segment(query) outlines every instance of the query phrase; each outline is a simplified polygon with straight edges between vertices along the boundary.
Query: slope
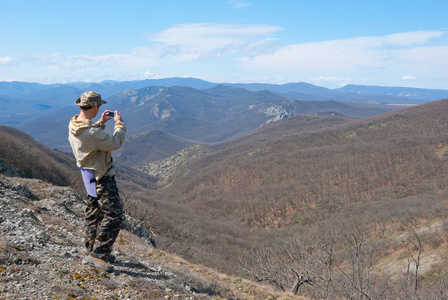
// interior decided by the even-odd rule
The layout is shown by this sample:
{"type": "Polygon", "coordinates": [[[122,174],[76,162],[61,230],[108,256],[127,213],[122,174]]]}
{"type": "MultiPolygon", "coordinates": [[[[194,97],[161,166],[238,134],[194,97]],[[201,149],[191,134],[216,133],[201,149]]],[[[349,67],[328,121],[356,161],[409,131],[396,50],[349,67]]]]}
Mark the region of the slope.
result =
{"type": "Polygon", "coordinates": [[[83,262],[84,253],[83,236],[83,222],[84,206],[80,195],[70,188],[52,185],[42,180],[7,177],[0,175],[0,299],[155,299],[159,298],[172,299],[295,299],[303,299],[287,293],[278,293],[271,288],[254,283],[238,277],[231,277],[200,265],[194,265],[173,254],[155,248],[147,238],[147,234],[136,220],[126,214],[123,228],[120,232],[114,250],[117,260],[114,264],[114,273],[107,273],[83,262]]]}
{"type": "Polygon", "coordinates": [[[176,152],[182,149],[196,144],[197,142],[184,139],[171,135],[159,130],[154,130],[133,135],[127,139],[127,140],[120,149],[116,151],[115,158],[118,163],[134,168],[140,167],[142,165],[142,161],[146,162],[157,161],[172,155],[176,152]]]}
{"type": "Polygon", "coordinates": [[[302,130],[304,120],[314,122],[313,118],[301,116],[288,118],[279,123],[264,127],[250,135],[230,142],[207,147],[207,160],[216,162],[212,166],[201,163],[200,165],[214,170],[214,175],[190,165],[188,172],[194,172],[196,178],[179,174],[179,181],[185,178],[200,183],[201,187],[192,187],[190,182],[186,183],[187,188],[180,182],[176,187],[179,194],[192,193],[191,197],[198,201],[204,198],[212,199],[224,197],[228,199],[245,199],[244,203],[231,213],[238,211],[238,216],[250,223],[254,222],[260,225],[270,225],[269,220],[262,220],[268,217],[271,208],[253,210],[256,202],[268,202],[273,199],[280,210],[289,210],[289,215],[294,215],[307,207],[337,209],[348,203],[374,200],[384,195],[395,198],[415,194],[420,194],[427,190],[438,191],[437,186],[428,186],[422,182],[444,182],[445,173],[444,160],[436,155],[436,150],[446,147],[447,101],[445,100],[369,118],[323,129],[302,130]],[[262,198],[259,189],[265,191],[262,198]],[[243,218],[247,210],[248,216],[243,218]]]}
{"type": "Polygon", "coordinates": [[[447,235],[446,218],[448,212],[445,201],[448,193],[448,170],[446,166],[448,146],[448,100],[441,100],[360,120],[350,120],[336,117],[294,116],[263,127],[246,136],[224,143],[192,148],[172,175],[160,183],[158,190],[148,196],[145,200],[164,210],[172,203],[182,204],[187,215],[179,225],[171,223],[171,233],[165,232],[161,245],[195,261],[199,259],[194,253],[201,253],[201,261],[220,269],[245,275],[271,284],[282,290],[291,288],[298,273],[304,281],[299,291],[303,295],[318,299],[326,299],[358,297],[392,299],[412,294],[414,298],[446,293],[446,271],[444,267],[448,246],[443,236],[447,235]],[[231,252],[238,253],[241,264],[237,266],[232,263],[235,259],[231,252]]]}
{"type": "MultiPolygon", "coordinates": [[[[78,297],[96,299],[118,299],[122,298],[143,299],[166,297],[205,299],[258,299],[271,297],[277,299],[300,299],[288,293],[279,293],[268,287],[237,277],[232,277],[215,271],[202,265],[194,264],[166,251],[155,249],[153,237],[142,228],[152,210],[134,195],[138,192],[146,193],[154,188],[152,177],[126,167],[119,166],[119,184],[125,208],[125,220],[114,250],[118,260],[115,264],[115,273],[109,274],[83,263],[84,250],[83,239],[84,191],[76,177],[71,156],[40,145],[25,133],[2,125],[0,132],[0,299],[30,298],[35,299],[69,299],[78,297]],[[73,187],[55,185],[51,183],[69,184],[73,187]],[[35,174],[40,179],[32,178],[35,174]]],[[[181,210],[181,205],[172,209],[181,210]]]]}
{"type": "Polygon", "coordinates": [[[73,171],[77,169],[73,156],[67,154],[47,147],[37,142],[28,135],[23,132],[11,127],[4,126],[0,126],[0,160],[2,160],[7,164],[20,171],[25,176],[49,181],[61,185],[70,185],[74,179],[73,171]]]}

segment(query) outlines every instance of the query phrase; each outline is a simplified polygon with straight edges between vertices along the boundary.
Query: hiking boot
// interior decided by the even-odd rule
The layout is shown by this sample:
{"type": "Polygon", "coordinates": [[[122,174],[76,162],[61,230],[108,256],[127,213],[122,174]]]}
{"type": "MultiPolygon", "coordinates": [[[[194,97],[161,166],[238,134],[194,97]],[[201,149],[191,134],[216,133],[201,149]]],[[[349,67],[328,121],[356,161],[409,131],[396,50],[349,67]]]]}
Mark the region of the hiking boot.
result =
{"type": "Polygon", "coordinates": [[[105,260],[88,255],[83,260],[94,265],[95,266],[108,272],[113,272],[114,269],[113,266],[109,265],[105,260]]]}
{"type": "Polygon", "coordinates": [[[110,263],[114,263],[116,259],[116,257],[112,254],[109,253],[109,254],[104,255],[102,259],[107,262],[110,263]]]}

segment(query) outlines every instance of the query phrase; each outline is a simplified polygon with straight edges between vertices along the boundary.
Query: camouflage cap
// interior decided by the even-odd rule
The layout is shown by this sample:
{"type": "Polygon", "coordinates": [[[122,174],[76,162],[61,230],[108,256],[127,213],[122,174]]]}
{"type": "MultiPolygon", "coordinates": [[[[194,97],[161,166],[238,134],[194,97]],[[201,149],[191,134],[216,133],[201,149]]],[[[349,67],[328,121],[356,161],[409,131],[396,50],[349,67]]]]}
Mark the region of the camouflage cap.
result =
{"type": "Polygon", "coordinates": [[[97,105],[106,104],[107,102],[101,99],[101,95],[99,93],[92,91],[88,91],[84,93],[75,101],[75,104],[81,107],[91,107],[95,105],[97,105]]]}

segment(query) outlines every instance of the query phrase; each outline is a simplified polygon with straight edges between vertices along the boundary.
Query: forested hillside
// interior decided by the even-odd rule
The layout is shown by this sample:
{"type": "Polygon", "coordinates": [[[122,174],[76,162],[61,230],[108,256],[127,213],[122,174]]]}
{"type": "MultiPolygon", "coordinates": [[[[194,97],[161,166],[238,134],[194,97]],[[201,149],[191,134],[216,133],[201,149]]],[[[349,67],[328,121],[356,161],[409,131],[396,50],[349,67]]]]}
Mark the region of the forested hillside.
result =
{"type": "Polygon", "coordinates": [[[263,128],[252,134],[227,143],[207,147],[207,155],[197,163],[180,170],[176,178],[177,186],[169,186],[182,200],[191,198],[196,202],[205,201],[204,206],[213,211],[216,207],[213,201],[220,202],[219,213],[223,214],[222,205],[229,207],[224,212],[229,215],[236,215],[248,224],[269,227],[308,222],[302,211],[309,215],[309,209],[337,211],[352,203],[366,203],[386,197],[395,199],[437,191],[445,187],[447,170],[445,152],[448,148],[448,104],[445,100],[402,110],[363,120],[351,121],[342,118],[330,117],[295,116],[263,128]]]}
{"type": "MultiPolygon", "coordinates": [[[[160,210],[176,203],[185,207],[181,225],[171,222],[172,242],[166,241],[165,246],[193,260],[201,259],[218,268],[233,272],[243,272],[256,279],[286,290],[299,283],[299,293],[314,298],[352,297],[376,299],[394,299],[398,297],[421,297],[431,292],[433,296],[446,293],[446,272],[444,267],[447,247],[445,237],[447,233],[446,216],[448,137],[448,100],[442,100],[360,120],[350,120],[338,117],[294,116],[264,127],[246,136],[221,144],[192,148],[189,159],[185,159],[174,174],[160,183],[159,189],[146,198],[160,210]]],[[[153,218],[154,225],[164,217],[153,218]]]]}
{"type": "Polygon", "coordinates": [[[72,155],[49,148],[39,143],[23,132],[13,128],[5,126],[0,126],[0,160],[13,167],[16,175],[45,180],[60,185],[69,185],[73,183],[76,177],[73,171],[77,169],[74,159],[72,155]]]}

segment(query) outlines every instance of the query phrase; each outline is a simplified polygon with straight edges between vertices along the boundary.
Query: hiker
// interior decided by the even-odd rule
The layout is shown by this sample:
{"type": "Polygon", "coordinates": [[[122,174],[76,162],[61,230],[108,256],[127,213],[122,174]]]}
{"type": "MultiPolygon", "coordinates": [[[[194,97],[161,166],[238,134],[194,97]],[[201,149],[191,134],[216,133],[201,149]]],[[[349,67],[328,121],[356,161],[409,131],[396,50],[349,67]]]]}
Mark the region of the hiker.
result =
{"type": "Polygon", "coordinates": [[[119,194],[115,178],[116,172],[112,160],[111,151],[119,149],[125,140],[126,127],[119,112],[107,110],[103,112],[98,122],[94,123],[92,119],[96,117],[102,104],[108,103],[101,99],[101,95],[93,91],[89,91],[82,94],[74,103],[80,107],[80,113],[72,118],[69,125],[69,139],[78,167],[80,167],[84,183],[88,196],[85,219],[86,219],[86,230],[85,245],[87,249],[87,255],[85,261],[109,272],[113,272],[113,266],[109,264],[114,262],[115,258],[111,253],[113,245],[118,235],[123,218],[123,206],[119,194]],[[115,121],[114,133],[111,135],[104,131],[106,122],[112,119],[115,121]]]}

